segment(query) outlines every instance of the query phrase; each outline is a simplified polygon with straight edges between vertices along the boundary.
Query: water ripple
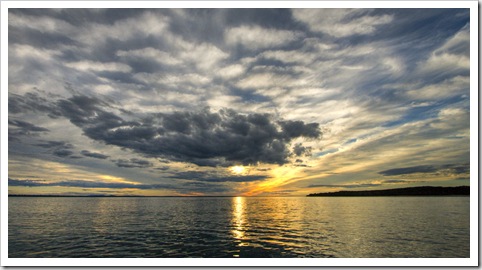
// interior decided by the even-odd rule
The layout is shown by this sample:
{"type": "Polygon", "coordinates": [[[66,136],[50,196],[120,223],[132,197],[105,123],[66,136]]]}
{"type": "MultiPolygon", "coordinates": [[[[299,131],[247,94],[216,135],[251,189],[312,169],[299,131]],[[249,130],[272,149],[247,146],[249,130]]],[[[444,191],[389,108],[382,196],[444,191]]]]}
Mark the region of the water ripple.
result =
{"type": "Polygon", "coordinates": [[[158,258],[207,257],[212,258],[253,257],[315,257],[319,258],[332,257],[469,257],[469,198],[462,197],[452,198],[312,198],[211,198],[9,198],[9,257],[116,257],[158,258]]]}

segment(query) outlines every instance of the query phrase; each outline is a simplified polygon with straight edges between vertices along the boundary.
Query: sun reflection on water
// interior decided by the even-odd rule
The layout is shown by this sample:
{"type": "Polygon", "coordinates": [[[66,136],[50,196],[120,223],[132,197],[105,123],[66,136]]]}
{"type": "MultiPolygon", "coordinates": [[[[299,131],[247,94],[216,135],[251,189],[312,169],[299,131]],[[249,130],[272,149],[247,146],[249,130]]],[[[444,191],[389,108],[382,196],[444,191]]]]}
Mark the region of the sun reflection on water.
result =
{"type": "MultiPolygon", "coordinates": [[[[245,234],[248,226],[246,216],[246,201],[244,197],[234,197],[232,200],[232,228],[231,232],[233,236],[239,247],[248,245],[247,241],[246,243],[247,238],[245,234]]],[[[233,257],[239,257],[239,254],[234,254],[233,257]]]]}

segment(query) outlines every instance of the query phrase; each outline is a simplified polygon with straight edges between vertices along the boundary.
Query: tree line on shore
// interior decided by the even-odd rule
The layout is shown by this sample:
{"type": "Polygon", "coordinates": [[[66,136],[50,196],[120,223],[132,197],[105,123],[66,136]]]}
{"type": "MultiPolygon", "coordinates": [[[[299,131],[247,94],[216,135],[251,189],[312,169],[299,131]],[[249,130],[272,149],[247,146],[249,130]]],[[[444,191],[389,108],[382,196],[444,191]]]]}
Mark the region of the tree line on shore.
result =
{"type": "Polygon", "coordinates": [[[392,189],[378,190],[351,191],[342,191],[322,193],[314,193],[306,196],[449,196],[451,195],[466,196],[470,195],[470,187],[468,186],[449,187],[429,186],[423,186],[419,187],[413,187],[392,189]]]}

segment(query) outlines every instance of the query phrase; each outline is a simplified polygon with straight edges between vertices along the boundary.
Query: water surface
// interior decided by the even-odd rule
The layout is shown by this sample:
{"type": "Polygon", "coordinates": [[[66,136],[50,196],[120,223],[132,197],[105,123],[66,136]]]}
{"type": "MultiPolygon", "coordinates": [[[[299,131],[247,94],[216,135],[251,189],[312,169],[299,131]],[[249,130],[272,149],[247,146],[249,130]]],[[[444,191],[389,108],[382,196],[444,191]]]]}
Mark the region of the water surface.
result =
{"type": "Polygon", "coordinates": [[[318,258],[335,257],[355,258],[426,257],[438,258],[469,257],[470,238],[469,233],[469,197],[215,197],[122,197],[116,198],[68,197],[9,197],[9,257],[137,257],[141,258],[196,257],[212,258],[217,257],[314,257],[318,258]]]}

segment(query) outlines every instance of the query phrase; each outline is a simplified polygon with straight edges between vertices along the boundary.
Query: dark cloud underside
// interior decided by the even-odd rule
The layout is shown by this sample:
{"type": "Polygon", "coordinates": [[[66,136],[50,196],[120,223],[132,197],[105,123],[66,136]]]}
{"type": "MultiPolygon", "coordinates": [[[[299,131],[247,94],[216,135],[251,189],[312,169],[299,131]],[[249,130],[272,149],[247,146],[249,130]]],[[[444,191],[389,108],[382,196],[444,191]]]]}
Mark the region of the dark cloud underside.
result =
{"type": "Polygon", "coordinates": [[[443,173],[447,174],[448,173],[459,174],[470,173],[470,164],[447,164],[445,165],[424,165],[411,167],[397,168],[386,170],[378,173],[385,176],[398,175],[412,174],[419,173],[437,173],[441,174],[443,173]]]}
{"type": "MultiPolygon", "coordinates": [[[[67,99],[60,99],[47,106],[29,108],[34,111],[40,110],[56,117],[63,116],[82,129],[85,135],[94,140],[122,147],[150,157],[160,157],[178,161],[188,162],[203,166],[229,166],[237,163],[246,165],[259,163],[282,164],[288,163],[291,156],[310,153],[308,148],[298,144],[290,150],[290,143],[295,138],[320,139],[322,133],[318,123],[305,123],[301,121],[296,121],[277,119],[273,115],[256,113],[248,114],[241,114],[231,109],[223,109],[213,113],[208,109],[197,111],[179,111],[171,113],[157,113],[147,114],[137,119],[128,121],[119,116],[121,113],[106,102],[97,98],[80,95],[76,95],[67,99]]],[[[146,167],[149,165],[136,162],[119,160],[115,163],[121,167],[146,167]]],[[[14,100],[19,104],[28,103],[34,95],[27,94],[23,96],[15,96],[14,100]]],[[[70,155],[65,149],[56,154],[62,156],[70,155]]],[[[22,106],[23,111],[28,109],[22,106]]]]}
{"type": "Polygon", "coordinates": [[[110,156],[106,155],[99,153],[93,152],[86,150],[82,150],[81,153],[83,155],[89,157],[100,159],[106,159],[110,156]]]}

